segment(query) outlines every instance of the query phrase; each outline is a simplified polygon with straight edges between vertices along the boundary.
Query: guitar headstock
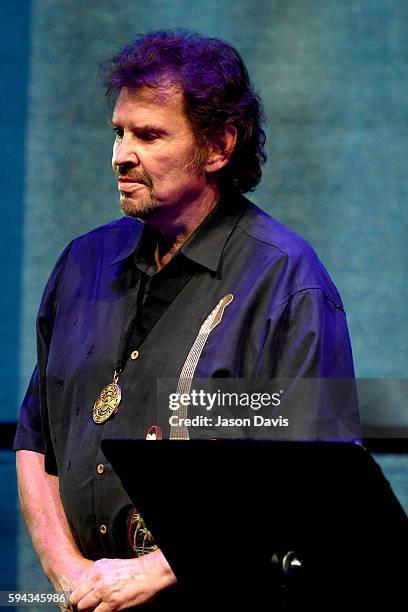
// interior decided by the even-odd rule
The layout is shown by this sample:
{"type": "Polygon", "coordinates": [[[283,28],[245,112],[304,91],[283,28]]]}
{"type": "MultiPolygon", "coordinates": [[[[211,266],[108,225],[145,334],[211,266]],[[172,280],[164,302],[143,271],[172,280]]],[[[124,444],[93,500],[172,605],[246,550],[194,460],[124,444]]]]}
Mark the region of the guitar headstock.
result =
{"type": "Polygon", "coordinates": [[[226,307],[233,299],[233,294],[227,294],[219,301],[217,305],[212,311],[206,319],[202,325],[200,329],[200,333],[210,333],[220,322],[222,318],[224,311],[226,307]]]}

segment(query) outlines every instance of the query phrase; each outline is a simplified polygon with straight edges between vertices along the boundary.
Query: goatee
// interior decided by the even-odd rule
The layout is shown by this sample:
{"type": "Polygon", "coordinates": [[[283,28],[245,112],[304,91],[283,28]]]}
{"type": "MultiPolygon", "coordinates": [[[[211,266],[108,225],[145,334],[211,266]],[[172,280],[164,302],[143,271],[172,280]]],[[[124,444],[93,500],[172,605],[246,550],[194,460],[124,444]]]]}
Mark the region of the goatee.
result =
{"type": "Polygon", "coordinates": [[[120,206],[122,214],[128,217],[137,218],[143,220],[149,219],[158,209],[158,205],[155,201],[150,198],[145,198],[144,200],[140,200],[136,202],[130,198],[121,195],[120,200],[120,206]]]}

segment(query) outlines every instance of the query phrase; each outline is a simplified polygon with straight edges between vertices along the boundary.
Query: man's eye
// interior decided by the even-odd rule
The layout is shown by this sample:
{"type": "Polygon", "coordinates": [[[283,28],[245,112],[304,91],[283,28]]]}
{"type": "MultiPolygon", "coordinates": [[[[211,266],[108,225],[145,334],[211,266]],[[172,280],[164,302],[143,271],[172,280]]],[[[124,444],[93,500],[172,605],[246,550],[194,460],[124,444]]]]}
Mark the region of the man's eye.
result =
{"type": "Polygon", "coordinates": [[[123,129],[121,128],[116,127],[112,129],[115,133],[117,138],[121,139],[123,136],[123,129]]]}
{"type": "Polygon", "coordinates": [[[159,137],[157,134],[153,133],[144,132],[139,135],[140,139],[141,139],[145,141],[153,141],[158,139],[159,137]]]}

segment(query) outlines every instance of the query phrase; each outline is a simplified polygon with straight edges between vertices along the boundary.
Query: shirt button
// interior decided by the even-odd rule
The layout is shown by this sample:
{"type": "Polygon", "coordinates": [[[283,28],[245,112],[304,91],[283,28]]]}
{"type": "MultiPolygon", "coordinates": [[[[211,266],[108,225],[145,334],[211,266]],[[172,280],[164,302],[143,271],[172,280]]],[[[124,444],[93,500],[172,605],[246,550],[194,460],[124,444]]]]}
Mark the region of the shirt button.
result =
{"type": "Polygon", "coordinates": [[[98,474],[103,474],[105,470],[105,468],[104,464],[100,463],[101,464],[98,464],[96,469],[98,474]]]}
{"type": "Polygon", "coordinates": [[[131,358],[132,360],[136,360],[137,359],[139,355],[139,351],[135,350],[131,352],[131,358]]]}
{"type": "Polygon", "coordinates": [[[107,526],[105,524],[101,524],[99,527],[99,530],[102,535],[105,535],[107,532],[107,526]]]}

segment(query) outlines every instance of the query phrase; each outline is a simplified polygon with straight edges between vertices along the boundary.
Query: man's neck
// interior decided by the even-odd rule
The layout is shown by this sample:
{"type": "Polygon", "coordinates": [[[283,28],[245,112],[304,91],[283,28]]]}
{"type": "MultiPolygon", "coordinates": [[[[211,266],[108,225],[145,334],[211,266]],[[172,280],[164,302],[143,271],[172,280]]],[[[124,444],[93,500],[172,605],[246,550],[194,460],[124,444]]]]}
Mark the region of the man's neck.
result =
{"type": "Polygon", "coordinates": [[[220,193],[217,185],[211,185],[202,196],[194,202],[183,208],[173,211],[168,211],[167,217],[156,218],[152,218],[147,221],[150,225],[161,231],[162,238],[157,246],[155,254],[155,263],[158,270],[162,269],[215,207],[219,201],[220,193]]]}

